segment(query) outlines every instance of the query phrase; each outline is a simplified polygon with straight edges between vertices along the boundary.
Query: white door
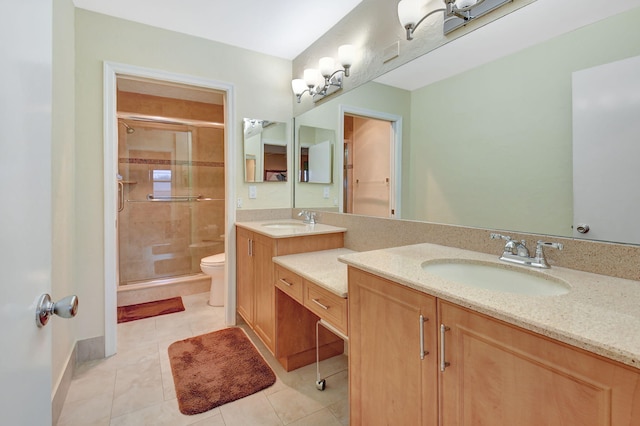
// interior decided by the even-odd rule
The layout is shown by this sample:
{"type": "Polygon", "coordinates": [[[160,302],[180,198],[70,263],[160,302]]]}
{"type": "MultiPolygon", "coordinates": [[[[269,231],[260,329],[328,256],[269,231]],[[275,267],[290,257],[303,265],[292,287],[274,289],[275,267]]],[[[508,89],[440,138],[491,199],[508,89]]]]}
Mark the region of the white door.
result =
{"type": "Polygon", "coordinates": [[[640,244],[640,222],[637,217],[640,206],[640,167],[638,163],[640,158],[640,56],[579,71],[573,73],[573,162],[574,184],[574,237],[640,244]],[[579,225],[589,225],[588,233],[578,233],[579,225]]]}
{"type": "Polygon", "coordinates": [[[0,16],[5,17],[0,26],[0,55],[2,62],[0,69],[0,320],[0,423],[8,425],[51,425],[51,326],[38,329],[35,320],[36,305],[41,293],[51,293],[51,156],[52,2],[48,0],[6,0],[0,3],[0,16]]]}

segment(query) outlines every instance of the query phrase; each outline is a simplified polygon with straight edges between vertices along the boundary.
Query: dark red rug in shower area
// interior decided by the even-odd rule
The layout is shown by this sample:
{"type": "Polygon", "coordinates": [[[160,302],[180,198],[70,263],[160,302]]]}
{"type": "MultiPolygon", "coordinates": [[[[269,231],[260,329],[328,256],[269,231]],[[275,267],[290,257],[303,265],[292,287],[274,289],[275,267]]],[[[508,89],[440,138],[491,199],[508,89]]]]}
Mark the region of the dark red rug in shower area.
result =
{"type": "Polygon", "coordinates": [[[128,322],[136,320],[183,311],[185,310],[181,297],[173,298],[150,302],[125,306],[118,307],[117,312],[117,322],[120,323],[128,322]]]}
{"type": "Polygon", "coordinates": [[[175,342],[168,347],[168,351],[180,413],[191,415],[201,413],[227,403],[253,394],[274,384],[277,379],[273,371],[258,351],[244,331],[239,328],[233,327],[175,342]]]}

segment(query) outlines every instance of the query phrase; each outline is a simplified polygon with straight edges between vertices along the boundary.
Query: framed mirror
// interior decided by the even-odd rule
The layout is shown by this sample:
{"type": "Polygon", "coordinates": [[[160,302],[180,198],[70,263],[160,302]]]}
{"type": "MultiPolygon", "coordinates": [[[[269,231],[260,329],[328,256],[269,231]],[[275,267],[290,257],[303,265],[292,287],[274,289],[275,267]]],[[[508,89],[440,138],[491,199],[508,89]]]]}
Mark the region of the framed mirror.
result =
{"type": "Polygon", "coordinates": [[[244,118],[243,125],[244,159],[245,182],[283,182],[288,180],[287,141],[287,128],[286,123],[257,119],[244,118]]]}

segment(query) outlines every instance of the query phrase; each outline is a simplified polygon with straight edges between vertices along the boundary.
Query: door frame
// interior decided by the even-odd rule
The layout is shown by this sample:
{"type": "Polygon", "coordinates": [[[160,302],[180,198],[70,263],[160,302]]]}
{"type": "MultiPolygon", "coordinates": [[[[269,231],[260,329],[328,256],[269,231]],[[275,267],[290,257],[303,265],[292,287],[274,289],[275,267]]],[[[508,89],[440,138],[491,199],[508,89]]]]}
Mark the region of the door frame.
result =
{"type": "MultiPolygon", "coordinates": [[[[235,222],[235,205],[228,200],[234,200],[236,191],[235,162],[236,154],[234,144],[236,128],[235,124],[235,109],[234,84],[188,75],[124,64],[105,61],[103,65],[103,94],[104,178],[104,272],[105,306],[105,357],[111,356],[117,352],[117,287],[118,283],[117,270],[117,187],[115,184],[118,164],[117,98],[117,88],[116,81],[118,76],[144,78],[207,88],[225,92],[225,125],[224,129],[225,159],[225,253],[235,253],[235,234],[232,227],[235,222]]],[[[235,324],[236,313],[235,266],[235,256],[227,256],[225,263],[225,322],[229,325],[235,324]]]]}
{"type": "MultiPolygon", "coordinates": [[[[392,135],[392,145],[390,155],[390,174],[393,178],[393,183],[390,187],[390,207],[394,213],[388,216],[392,218],[401,218],[401,193],[402,183],[401,179],[402,173],[402,133],[403,117],[398,115],[347,105],[339,104],[339,121],[340,155],[336,155],[336,167],[342,172],[344,168],[344,115],[354,115],[367,118],[387,121],[391,123],[392,135]]],[[[344,212],[344,185],[340,185],[339,192],[339,211],[344,212]]]]}

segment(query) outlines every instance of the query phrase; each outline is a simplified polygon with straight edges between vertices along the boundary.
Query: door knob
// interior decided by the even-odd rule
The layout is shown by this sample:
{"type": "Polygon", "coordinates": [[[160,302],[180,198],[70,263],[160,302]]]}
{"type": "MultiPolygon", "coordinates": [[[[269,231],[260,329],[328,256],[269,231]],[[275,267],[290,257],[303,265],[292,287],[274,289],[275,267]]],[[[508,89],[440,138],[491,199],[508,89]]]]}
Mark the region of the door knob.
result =
{"type": "Polygon", "coordinates": [[[42,327],[47,324],[51,315],[55,314],[63,318],[71,318],[76,316],[78,308],[78,299],[76,295],[68,296],[54,303],[49,294],[43,294],[40,298],[36,310],[36,323],[38,327],[42,327]]]}
{"type": "Polygon", "coordinates": [[[577,227],[577,231],[580,233],[585,234],[589,232],[590,228],[588,224],[579,224],[577,227]]]}

